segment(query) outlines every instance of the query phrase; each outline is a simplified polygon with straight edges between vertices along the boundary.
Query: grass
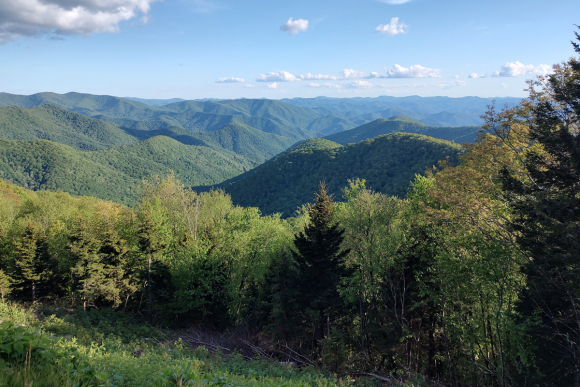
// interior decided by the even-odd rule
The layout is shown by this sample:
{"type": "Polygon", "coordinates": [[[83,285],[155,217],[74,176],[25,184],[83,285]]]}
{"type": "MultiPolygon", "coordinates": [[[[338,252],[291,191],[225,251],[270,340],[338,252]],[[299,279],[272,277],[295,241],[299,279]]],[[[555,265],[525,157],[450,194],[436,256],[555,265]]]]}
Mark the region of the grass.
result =
{"type": "Polygon", "coordinates": [[[261,359],[247,361],[238,353],[225,356],[218,352],[211,353],[203,347],[192,349],[179,340],[172,342],[167,340],[167,331],[154,327],[125,314],[110,311],[70,312],[61,309],[27,310],[16,304],[0,304],[0,318],[3,322],[0,331],[0,386],[42,386],[140,386],[212,386],[301,387],[312,386],[323,387],[352,385],[351,381],[339,379],[315,369],[294,369],[261,359]]]}

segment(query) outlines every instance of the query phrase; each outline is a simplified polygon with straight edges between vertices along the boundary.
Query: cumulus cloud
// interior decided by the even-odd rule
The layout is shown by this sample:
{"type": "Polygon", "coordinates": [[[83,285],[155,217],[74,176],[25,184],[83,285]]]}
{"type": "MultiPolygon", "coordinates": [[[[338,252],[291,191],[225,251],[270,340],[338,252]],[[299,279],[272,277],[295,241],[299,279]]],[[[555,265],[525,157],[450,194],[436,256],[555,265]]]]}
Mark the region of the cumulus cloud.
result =
{"type": "Polygon", "coordinates": [[[302,80],[336,80],[340,79],[340,77],[326,74],[314,74],[309,73],[305,74],[301,74],[296,77],[302,80]]]}
{"type": "Polygon", "coordinates": [[[439,78],[441,70],[437,69],[427,68],[420,65],[414,65],[409,67],[411,68],[406,68],[397,64],[395,64],[388,72],[386,76],[388,78],[439,78]]]}
{"type": "Polygon", "coordinates": [[[22,0],[10,1],[0,1],[0,43],[4,43],[18,38],[22,36],[33,36],[47,34],[53,34],[57,36],[70,35],[87,35],[106,32],[111,33],[119,31],[119,23],[141,16],[141,21],[146,23],[150,9],[150,4],[157,0],[22,0]]]}
{"type": "Polygon", "coordinates": [[[515,62],[509,62],[505,65],[501,67],[500,71],[495,71],[492,75],[495,77],[516,77],[526,75],[546,75],[551,71],[551,67],[548,65],[542,64],[538,66],[530,65],[525,65],[517,61],[515,62]]]}
{"type": "Polygon", "coordinates": [[[247,84],[243,87],[248,88],[255,88],[256,86],[251,84],[247,84]]]}
{"type": "Polygon", "coordinates": [[[306,31],[308,29],[309,25],[309,21],[303,19],[293,20],[293,18],[289,18],[287,22],[283,24],[280,28],[281,31],[285,31],[290,33],[288,34],[297,34],[300,32],[306,31]]]}
{"type": "Polygon", "coordinates": [[[270,72],[267,74],[261,74],[257,76],[256,81],[261,82],[288,82],[301,80],[299,78],[292,74],[288,72],[284,71],[280,71],[278,72],[270,72]]]}
{"type": "Polygon", "coordinates": [[[364,78],[366,75],[366,73],[358,71],[351,69],[344,69],[340,71],[343,80],[344,79],[351,79],[364,78]]]}
{"type": "Polygon", "coordinates": [[[375,32],[380,33],[386,34],[390,36],[401,34],[406,32],[407,25],[403,23],[399,23],[399,17],[392,17],[389,24],[382,24],[378,26],[375,30],[375,32]]]}
{"type": "Polygon", "coordinates": [[[364,78],[369,79],[373,79],[384,78],[386,77],[382,75],[377,72],[372,72],[367,76],[364,78]]]}
{"type": "Polygon", "coordinates": [[[220,78],[216,79],[215,83],[245,83],[245,79],[234,77],[228,77],[226,78],[220,78]]]}
{"type": "Polygon", "coordinates": [[[325,83],[323,86],[330,89],[341,89],[342,86],[338,84],[329,83],[325,83]]]}
{"type": "Polygon", "coordinates": [[[351,82],[347,84],[347,87],[356,89],[369,88],[373,87],[373,86],[370,82],[359,80],[357,81],[351,82]]]}
{"type": "Polygon", "coordinates": [[[320,87],[320,84],[318,83],[311,83],[307,86],[312,87],[320,87]]]}
{"type": "Polygon", "coordinates": [[[472,73],[467,77],[470,78],[474,79],[481,78],[485,78],[486,76],[482,74],[483,75],[479,75],[476,73],[472,73]]]}
{"type": "Polygon", "coordinates": [[[279,84],[277,82],[267,83],[267,88],[272,89],[278,89],[279,84]]]}

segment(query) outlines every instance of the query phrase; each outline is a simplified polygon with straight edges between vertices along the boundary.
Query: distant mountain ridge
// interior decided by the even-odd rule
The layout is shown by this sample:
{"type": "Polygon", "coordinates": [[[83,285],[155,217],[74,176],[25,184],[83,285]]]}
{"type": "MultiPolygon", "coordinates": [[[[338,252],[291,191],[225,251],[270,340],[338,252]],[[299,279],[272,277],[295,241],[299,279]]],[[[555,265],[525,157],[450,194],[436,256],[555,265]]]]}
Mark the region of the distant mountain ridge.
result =
{"type": "Polygon", "coordinates": [[[352,129],[340,132],[324,137],[329,140],[345,145],[349,143],[354,143],[373,138],[382,135],[397,132],[414,133],[421,134],[440,139],[451,141],[458,143],[473,143],[481,127],[476,126],[454,127],[428,126],[404,116],[395,116],[388,119],[379,119],[352,129]]]}
{"type": "Polygon", "coordinates": [[[475,97],[463,97],[459,98],[441,97],[425,97],[413,96],[403,97],[381,96],[374,98],[339,98],[325,97],[281,99],[281,101],[297,106],[315,109],[323,109],[328,113],[351,120],[359,125],[379,118],[387,118],[394,115],[404,115],[417,120],[425,124],[435,126],[478,126],[482,124],[481,115],[487,110],[487,106],[495,102],[497,106],[516,106],[522,98],[508,97],[485,98],[475,97]]]}

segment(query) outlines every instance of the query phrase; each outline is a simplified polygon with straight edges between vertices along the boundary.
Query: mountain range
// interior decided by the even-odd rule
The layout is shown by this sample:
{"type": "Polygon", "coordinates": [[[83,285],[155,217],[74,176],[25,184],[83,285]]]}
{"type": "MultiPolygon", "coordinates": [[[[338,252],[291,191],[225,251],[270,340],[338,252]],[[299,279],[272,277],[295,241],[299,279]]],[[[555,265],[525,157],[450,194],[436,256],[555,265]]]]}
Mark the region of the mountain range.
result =
{"type": "Polygon", "coordinates": [[[180,100],[143,100],[75,93],[41,93],[28,96],[0,93],[0,177],[27,188],[61,190],[77,195],[89,195],[130,204],[134,203],[139,182],[150,175],[174,171],[184,184],[201,189],[220,187],[226,189],[236,204],[259,206],[265,213],[281,212],[287,217],[300,204],[308,201],[319,180],[328,181],[337,196],[350,178],[365,178],[376,190],[393,195],[404,195],[411,179],[446,156],[453,158],[461,151],[460,143],[473,142],[480,128],[476,126],[445,126],[424,124],[428,112],[439,123],[470,115],[469,100],[410,97],[406,99],[387,97],[375,99],[296,99],[281,101],[261,99],[184,101],[180,100]],[[451,115],[438,110],[452,105],[457,112],[451,115]]]}

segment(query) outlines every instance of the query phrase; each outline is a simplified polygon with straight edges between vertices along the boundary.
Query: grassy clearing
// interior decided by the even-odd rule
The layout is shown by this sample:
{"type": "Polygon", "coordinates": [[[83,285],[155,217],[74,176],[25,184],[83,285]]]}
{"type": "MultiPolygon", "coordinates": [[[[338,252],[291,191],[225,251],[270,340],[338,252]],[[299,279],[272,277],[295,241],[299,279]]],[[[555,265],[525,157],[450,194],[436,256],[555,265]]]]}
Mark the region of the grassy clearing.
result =
{"type": "Polygon", "coordinates": [[[317,386],[323,387],[353,385],[350,381],[339,379],[312,369],[298,370],[260,359],[247,362],[239,353],[225,356],[218,352],[212,354],[203,347],[191,349],[179,340],[175,342],[167,342],[167,332],[123,314],[109,311],[78,312],[68,313],[61,309],[49,309],[42,311],[27,311],[18,305],[0,304],[0,369],[0,385],[5,386],[224,386],[288,387],[317,386]]]}

